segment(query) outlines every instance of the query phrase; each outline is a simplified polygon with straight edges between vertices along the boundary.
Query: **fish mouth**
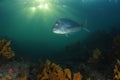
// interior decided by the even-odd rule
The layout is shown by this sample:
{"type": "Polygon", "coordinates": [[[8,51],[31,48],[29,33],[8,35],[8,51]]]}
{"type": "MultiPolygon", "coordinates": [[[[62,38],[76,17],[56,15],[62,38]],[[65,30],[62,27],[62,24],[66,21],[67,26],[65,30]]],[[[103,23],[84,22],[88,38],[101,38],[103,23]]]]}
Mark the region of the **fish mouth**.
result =
{"type": "Polygon", "coordinates": [[[53,32],[56,33],[56,29],[54,27],[53,32]]]}
{"type": "Polygon", "coordinates": [[[66,34],[66,32],[58,29],[57,28],[53,28],[53,33],[60,34],[66,34]]]}
{"type": "Polygon", "coordinates": [[[53,29],[53,33],[60,34],[64,34],[64,32],[59,31],[61,30],[53,29]]]}
{"type": "Polygon", "coordinates": [[[54,28],[53,31],[53,33],[59,34],[62,33],[58,30],[54,28]]]}
{"type": "Polygon", "coordinates": [[[53,33],[60,34],[58,31],[54,30],[53,29],[53,33]]]}
{"type": "Polygon", "coordinates": [[[53,29],[53,33],[58,33],[56,29],[53,29]]]}

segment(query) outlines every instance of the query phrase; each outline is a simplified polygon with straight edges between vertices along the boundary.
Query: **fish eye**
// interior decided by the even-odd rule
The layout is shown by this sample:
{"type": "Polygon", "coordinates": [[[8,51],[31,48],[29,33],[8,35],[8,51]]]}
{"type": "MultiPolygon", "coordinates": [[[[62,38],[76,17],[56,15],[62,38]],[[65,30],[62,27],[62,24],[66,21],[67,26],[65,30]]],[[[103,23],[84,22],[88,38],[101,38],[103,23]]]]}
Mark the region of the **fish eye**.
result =
{"type": "Polygon", "coordinates": [[[55,26],[58,26],[58,23],[56,23],[55,26]]]}

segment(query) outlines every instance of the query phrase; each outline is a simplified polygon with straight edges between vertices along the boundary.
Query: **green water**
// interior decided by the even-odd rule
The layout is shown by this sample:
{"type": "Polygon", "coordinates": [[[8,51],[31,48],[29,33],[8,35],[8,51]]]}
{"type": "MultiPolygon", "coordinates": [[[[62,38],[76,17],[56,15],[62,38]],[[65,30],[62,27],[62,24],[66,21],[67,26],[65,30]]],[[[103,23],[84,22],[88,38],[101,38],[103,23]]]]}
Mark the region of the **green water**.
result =
{"type": "MultiPolygon", "coordinates": [[[[97,0],[99,1],[91,0],[74,0],[76,1],[70,0],[46,0],[42,2],[39,1],[39,3],[34,0],[10,0],[12,1],[6,0],[1,0],[0,3],[0,36],[1,38],[5,38],[9,40],[12,40],[12,46],[16,53],[16,55],[24,56],[28,58],[44,58],[50,57],[54,58],[54,54],[63,55],[67,54],[64,51],[66,46],[69,45],[73,44],[79,41],[83,44],[84,41],[90,41],[96,36],[92,36],[93,32],[101,31],[108,32],[111,30],[111,27],[118,27],[120,23],[119,22],[120,20],[119,1],[115,0],[111,1],[107,0],[97,0]],[[87,22],[87,27],[90,31],[91,32],[87,32],[83,30],[82,31],[71,34],[67,37],[65,35],[61,35],[53,33],[52,30],[53,26],[57,19],[59,19],[60,18],[68,18],[73,20],[79,23],[85,23],[86,20],[87,22]],[[43,6],[39,6],[40,3],[43,6]],[[37,8],[40,7],[41,9],[37,8]],[[44,6],[47,5],[46,7],[44,6]]],[[[77,54],[78,55],[82,53],[77,54]]]]}

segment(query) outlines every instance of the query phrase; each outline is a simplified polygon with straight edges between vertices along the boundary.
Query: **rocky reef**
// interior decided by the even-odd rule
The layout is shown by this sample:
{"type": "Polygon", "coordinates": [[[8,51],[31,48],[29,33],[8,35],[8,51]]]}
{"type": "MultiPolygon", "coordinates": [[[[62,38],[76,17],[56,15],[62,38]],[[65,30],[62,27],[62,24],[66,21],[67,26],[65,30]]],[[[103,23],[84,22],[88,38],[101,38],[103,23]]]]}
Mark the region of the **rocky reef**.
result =
{"type": "MultiPolygon", "coordinates": [[[[108,48],[104,49],[99,47],[98,49],[97,47],[91,50],[91,53],[89,53],[89,57],[84,58],[85,60],[80,61],[80,59],[76,59],[77,62],[74,63],[74,64],[63,66],[63,65],[53,61],[48,60],[48,58],[44,63],[43,61],[39,61],[35,63],[30,61],[28,62],[24,61],[24,59],[20,61],[19,62],[14,59],[16,57],[14,52],[11,47],[11,41],[8,41],[4,39],[0,39],[0,80],[120,80],[120,35],[117,35],[112,38],[112,41],[110,45],[113,45],[108,48]],[[73,67],[77,68],[79,69],[74,70],[73,71],[73,67]],[[79,61],[79,65],[75,65],[75,64],[78,63],[79,61]],[[74,66],[72,67],[70,69],[70,66],[74,66]],[[7,64],[6,62],[7,60],[7,64]]],[[[74,46],[67,46],[66,51],[67,52],[75,53],[76,54],[81,53],[78,47],[80,47],[80,42],[78,42],[73,45],[74,46]]],[[[78,56],[77,56],[77,58],[82,58],[78,56]]],[[[83,54],[82,57],[85,57],[83,54]]],[[[65,62],[64,64],[66,64],[65,62]]]]}

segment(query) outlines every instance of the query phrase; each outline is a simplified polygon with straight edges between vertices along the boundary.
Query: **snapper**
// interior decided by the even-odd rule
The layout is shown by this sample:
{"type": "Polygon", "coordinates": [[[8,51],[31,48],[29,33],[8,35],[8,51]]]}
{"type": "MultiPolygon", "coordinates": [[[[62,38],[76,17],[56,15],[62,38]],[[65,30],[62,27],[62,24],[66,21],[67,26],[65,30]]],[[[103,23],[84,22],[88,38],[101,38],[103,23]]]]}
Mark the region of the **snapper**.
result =
{"type": "Polygon", "coordinates": [[[90,31],[82,24],[80,24],[72,20],[65,18],[60,18],[62,19],[58,19],[54,25],[53,28],[53,33],[60,34],[67,34],[80,31],[82,29],[88,32],[90,31]]]}

